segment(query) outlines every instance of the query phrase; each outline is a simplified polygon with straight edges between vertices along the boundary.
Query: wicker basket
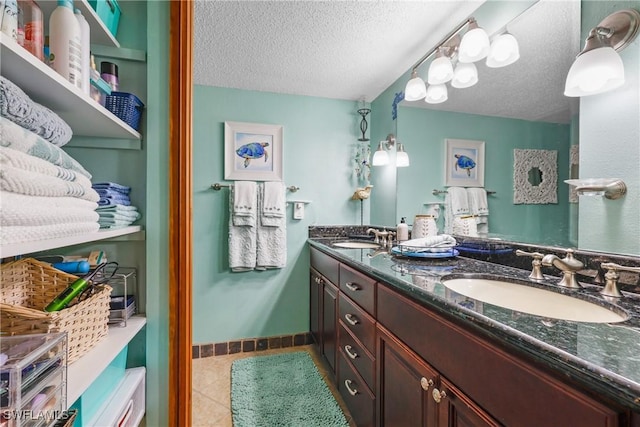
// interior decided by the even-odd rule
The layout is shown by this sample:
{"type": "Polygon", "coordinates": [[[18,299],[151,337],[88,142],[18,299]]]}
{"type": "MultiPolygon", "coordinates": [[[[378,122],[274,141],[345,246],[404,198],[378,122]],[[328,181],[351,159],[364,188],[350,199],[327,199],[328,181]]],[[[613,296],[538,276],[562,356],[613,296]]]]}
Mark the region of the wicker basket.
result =
{"type": "Polygon", "coordinates": [[[38,333],[66,332],[68,341],[68,363],[72,363],[86,353],[108,335],[109,306],[111,287],[107,285],[97,285],[97,291],[91,297],[80,302],[75,299],[69,307],[56,312],[44,312],[44,307],[79,277],[58,270],[45,263],[29,258],[0,265],[0,331],[4,334],[14,335],[38,333]]]}
{"type": "Polygon", "coordinates": [[[140,99],[133,94],[125,92],[111,92],[111,94],[106,96],[105,107],[124,122],[137,131],[139,131],[142,112],[144,105],[140,99]]]}

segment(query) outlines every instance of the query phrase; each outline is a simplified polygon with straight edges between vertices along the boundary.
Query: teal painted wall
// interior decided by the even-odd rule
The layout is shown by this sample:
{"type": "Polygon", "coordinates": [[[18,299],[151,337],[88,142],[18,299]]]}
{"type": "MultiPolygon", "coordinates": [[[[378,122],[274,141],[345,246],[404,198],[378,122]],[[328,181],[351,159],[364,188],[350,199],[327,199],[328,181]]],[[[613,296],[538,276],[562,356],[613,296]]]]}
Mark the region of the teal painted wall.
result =
{"type": "Polygon", "coordinates": [[[398,138],[404,143],[411,160],[411,167],[398,169],[398,186],[397,191],[398,215],[407,217],[409,224],[415,214],[426,212],[423,202],[443,202],[445,197],[432,195],[432,189],[444,190],[444,142],[445,138],[480,140],[485,142],[485,188],[497,193],[488,197],[489,207],[489,233],[510,236],[516,235],[519,240],[552,243],[562,245],[568,244],[569,227],[568,186],[558,184],[558,204],[536,205],[513,205],[513,148],[558,150],[558,183],[568,178],[569,164],[570,125],[562,125],[448,112],[406,107],[401,107],[398,120],[398,138]]]}
{"type": "MultiPolygon", "coordinates": [[[[617,200],[608,200],[603,197],[579,197],[579,248],[635,255],[640,255],[640,36],[633,43],[620,52],[625,68],[625,84],[615,90],[602,94],[584,97],[580,101],[580,178],[622,178],[627,186],[627,193],[624,198],[617,200]]],[[[640,10],[639,1],[587,1],[582,3],[582,41],[586,38],[587,32],[612,12],[625,8],[633,8],[640,10]]]]}
{"type": "Polygon", "coordinates": [[[309,226],[315,224],[356,224],[360,222],[360,202],[349,200],[358,183],[353,171],[352,155],[360,133],[356,102],[231,89],[196,85],[194,89],[193,182],[194,189],[193,210],[194,253],[193,270],[193,343],[209,343],[244,338],[273,336],[309,331],[308,254],[306,243],[309,226]],[[228,189],[213,191],[210,184],[224,181],[224,121],[234,121],[284,125],[284,180],[287,186],[294,185],[300,187],[300,192],[287,194],[287,199],[301,199],[313,201],[306,208],[305,220],[293,220],[290,206],[287,211],[287,265],[285,269],[260,272],[231,273],[228,264],[228,189]]]}

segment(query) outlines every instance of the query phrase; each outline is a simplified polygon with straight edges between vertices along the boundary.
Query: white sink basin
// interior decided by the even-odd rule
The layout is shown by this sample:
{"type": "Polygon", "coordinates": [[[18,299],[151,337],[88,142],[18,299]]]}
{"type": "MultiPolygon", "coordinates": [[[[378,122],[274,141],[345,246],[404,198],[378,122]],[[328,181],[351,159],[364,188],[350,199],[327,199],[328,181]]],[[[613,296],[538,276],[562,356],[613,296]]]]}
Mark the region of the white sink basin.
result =
{"type": "Polygon", "coordinates": [[[443,280],[444,286],[457,293],[483,302],[521,312],[549,318],[581,322],[604,323],[614,323],[628,320],[628,315],[618,313],[597,304],[562,294],[542,289],[499,280],[475,278],[460,278],[448,280],[443,280]]]}
{"type": "Polygon", "coordinates": [[[342,248],[359,249],[376,249],[380,247],[380,245],[371,242],[359,241],[345,241],[343,242],[337,242],[332,244],[333,246],[342,248]]]}

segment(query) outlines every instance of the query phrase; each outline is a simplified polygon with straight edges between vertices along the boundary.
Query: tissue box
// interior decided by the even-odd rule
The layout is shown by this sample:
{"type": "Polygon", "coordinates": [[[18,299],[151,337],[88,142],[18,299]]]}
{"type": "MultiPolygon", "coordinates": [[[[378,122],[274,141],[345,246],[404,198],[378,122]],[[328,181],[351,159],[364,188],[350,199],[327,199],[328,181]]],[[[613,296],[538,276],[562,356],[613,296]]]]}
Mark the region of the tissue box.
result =
{"type": "Polygon", "coordinates": [[[110,32],[115,38],[117,33],[121,11],[117,1],[115,0],[89,0],[89,3],[110,32]]]}

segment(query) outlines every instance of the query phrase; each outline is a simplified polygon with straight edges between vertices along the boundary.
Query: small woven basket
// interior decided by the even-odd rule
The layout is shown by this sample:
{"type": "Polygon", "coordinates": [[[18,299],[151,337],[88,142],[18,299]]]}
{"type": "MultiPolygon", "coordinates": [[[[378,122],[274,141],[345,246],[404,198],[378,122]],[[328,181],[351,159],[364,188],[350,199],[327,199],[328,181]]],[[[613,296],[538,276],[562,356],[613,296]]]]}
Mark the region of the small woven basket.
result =
{"type": "Polygon", "coordinates": [[[0,333],[11,335],[60,332],[67,332],[68,348],[68,363],[74,362],[107,336],[108,332],[109,306],[111,287],[107,285],[96,285],[97,291],[90,297],[80,302],[76,299],[65,309],[54,312],[45,312],[43,308],[79,277],[55,269],[48,264],[31,258],[28,258],[0,265],[0,333]]]}
{"type": "Polygon", "coordinates": [[[106,96],[105,107],[115,115],[138,132],[140,126],[140,122],[144,105],[140,99],[133,94],[125,92],[111,92],[111,94],[106,96]]]}

